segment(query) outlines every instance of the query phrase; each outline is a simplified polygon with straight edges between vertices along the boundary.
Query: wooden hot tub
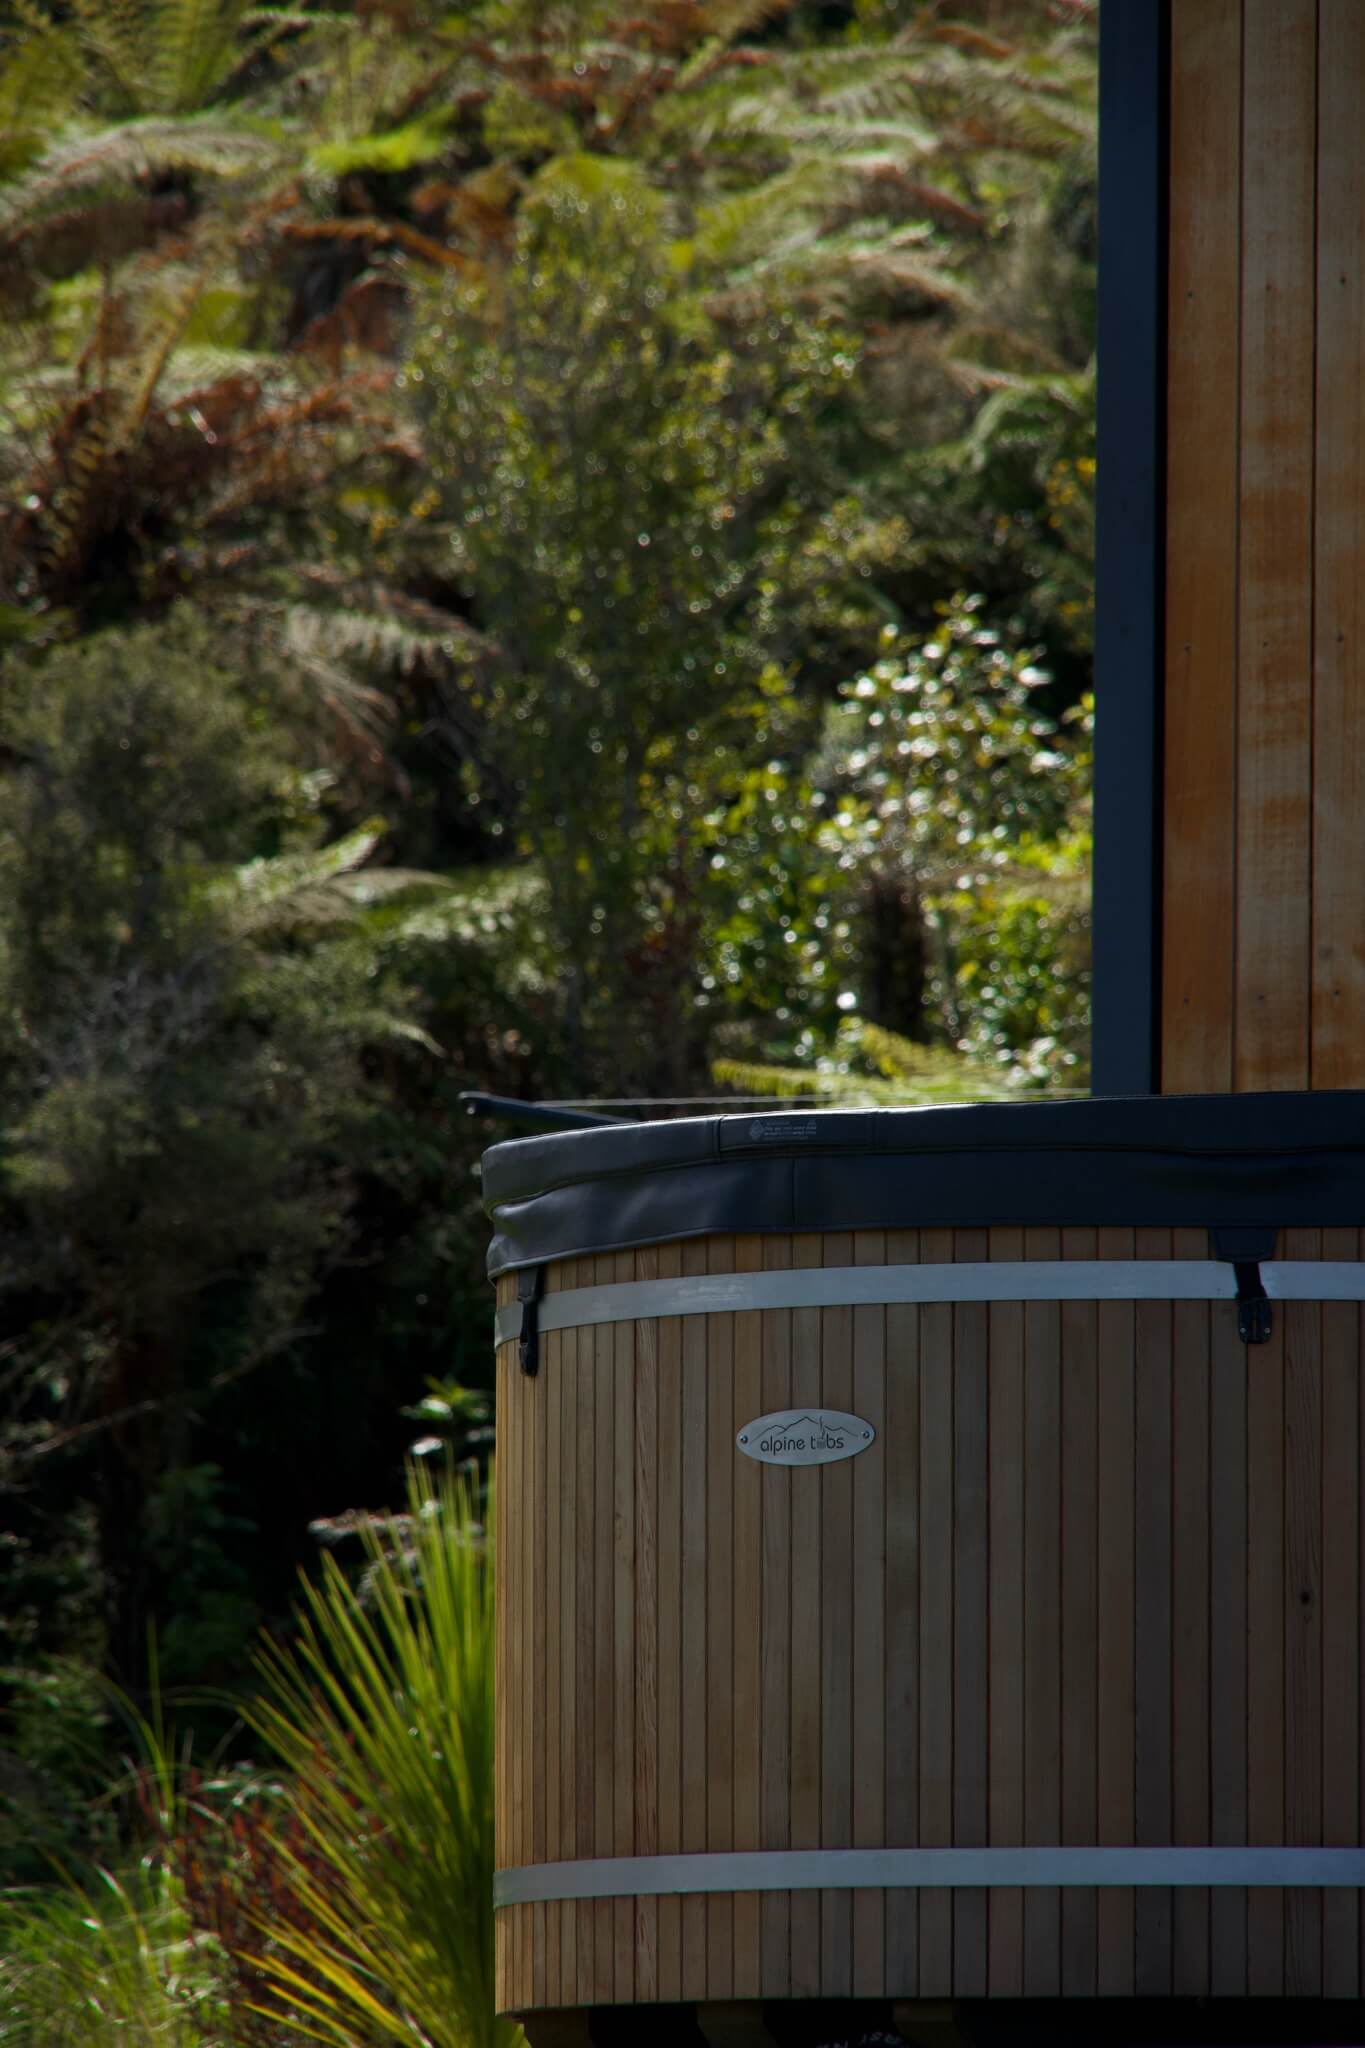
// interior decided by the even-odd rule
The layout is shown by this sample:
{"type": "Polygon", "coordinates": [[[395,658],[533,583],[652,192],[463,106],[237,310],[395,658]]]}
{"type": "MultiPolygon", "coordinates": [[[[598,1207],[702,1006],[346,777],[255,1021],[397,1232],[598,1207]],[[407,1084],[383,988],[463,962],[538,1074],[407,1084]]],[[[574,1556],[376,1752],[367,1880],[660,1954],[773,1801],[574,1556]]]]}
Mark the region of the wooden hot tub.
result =
{"type": "Polygon", "coordinates": [[[484,1165],[498,1293],[497,2003],[549,2039],[573,2008],[687,2006],[713,2039],[749,2004],[773,2027],[784,2002],[1114,1995],[1356,1995],[1361,1987],[1361,1306],[1365,1293],[1365,1096],[1276,1094],[893,1112],[718,1117],[530,1139],[493,1148],[484,1165]]]}

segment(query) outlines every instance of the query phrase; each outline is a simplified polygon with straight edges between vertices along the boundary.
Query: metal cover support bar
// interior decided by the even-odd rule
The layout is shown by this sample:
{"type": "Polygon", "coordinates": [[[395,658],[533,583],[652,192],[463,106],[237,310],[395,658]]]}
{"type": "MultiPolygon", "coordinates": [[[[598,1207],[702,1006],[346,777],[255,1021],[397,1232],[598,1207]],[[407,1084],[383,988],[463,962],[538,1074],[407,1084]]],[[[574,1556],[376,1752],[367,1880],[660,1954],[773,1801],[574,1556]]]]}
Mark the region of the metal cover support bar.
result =
{"type": "MultiPolygon", "coordinates": [[[[788,1269],[608,1284],[541,1295],[535,1309],[539,1332],[673,1316],[803,1307],[943,1302],[1106,1300],[1236,1300],[1235,1268],[1223,1261],[1079,1261],[1073,1260],[788,1269]]],[[[1365,1301],[1365,1262],[1269,1261],[1259,1271],[1268,1300],[1365,1301]]],[[[523,1307],[517,1302],[497,1309],[495,1327],[498,1345],[521,1336],[523,1307]]]]}
{"type": "Polygon", "coordinates": [[[495,1873],[494,1897],[497,1907],[555,1900],[707,1893],[866,1888],[1055,1887],[1365,1887],[1365,1849],[1306,1847],[1071,1847],[884,1849],[712,1853],[606,1858],[505,1868],[495,1873]]]}

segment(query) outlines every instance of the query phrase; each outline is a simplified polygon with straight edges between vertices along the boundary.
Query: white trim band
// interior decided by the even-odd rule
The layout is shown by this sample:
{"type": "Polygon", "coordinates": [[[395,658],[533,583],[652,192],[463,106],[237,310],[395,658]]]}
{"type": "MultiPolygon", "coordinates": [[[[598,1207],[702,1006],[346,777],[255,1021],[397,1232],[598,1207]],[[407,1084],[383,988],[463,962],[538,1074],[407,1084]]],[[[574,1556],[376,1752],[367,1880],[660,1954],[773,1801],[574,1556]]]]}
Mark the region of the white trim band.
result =
{"type": "MultiPolygon", "coordinates": [[[[806,1268],[686,1276],[588,1287],[545,1294],[535,1304],[539,1332],[673,1316],[772,1309],[941,1302],[994,1302],[1092,1300],[1231,1301],[1237,1296],[1234,1268],[1225,1261],[1140,1260],[1091,1261],[1065,1260],[806,1268]]],[[[1267,1261],[1259,1269],[1268,1299],[1287,1301],[1365,1301],[1365,1262],[1267,1261]]],[[[496,1344],[516,1339],[522,1330],[522,1304],[513,1302],[496,1310],[496,1344]]]]}
{"type": "Polygon", "coordinates": [[[505,1868],[494,1873],[494,1902],[497,1907],[537,1902],[682,1894],[864,1888],[1207,1887],[1365,1888],[1365,1848],[1278,1847],[1087,1847],[1069,1846],[743,1852],[606,1858],[505,1868]]]}

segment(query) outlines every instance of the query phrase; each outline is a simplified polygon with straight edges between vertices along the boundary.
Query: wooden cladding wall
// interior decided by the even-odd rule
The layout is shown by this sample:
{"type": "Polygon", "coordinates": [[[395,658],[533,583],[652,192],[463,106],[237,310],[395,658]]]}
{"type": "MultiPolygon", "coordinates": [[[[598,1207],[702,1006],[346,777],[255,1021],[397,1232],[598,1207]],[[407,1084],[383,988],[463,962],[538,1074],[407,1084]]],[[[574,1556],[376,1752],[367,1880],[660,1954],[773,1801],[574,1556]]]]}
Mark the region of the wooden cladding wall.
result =
{"type": "MultiPolygon", "coordinates": [[[[675,1317],[545,1334],[538,1377],[521,1375],[513,1343],[499,1350],[497,1855],[500,1866],[688,1851],[1033,1844],[1360,1844],[1361,1307],[1347,1303],[1277,1305],[1272,1342],[1248,1351],[1238,1342],[1233,1304],[1155,1301],[821,1307],[675,1317]],[[760,1413],[815,1402],[874,1421],[877,1444],[848,1462],[790,1471],[737,1453],[735,1431],[760,1413]]],[[[1298,1993],[1352,1998],[1360,1991],[1361,1892],[1101,1889],[778,1892],[521,1904],[497,1911],[499,2009],[797,1998],[1298,1993]]],[[[1205,1258],[1203,1231],[999,1229],[714,1239],[550,1266],[547,1288],[794,1266],[1005,1260],[1205,1258]]],[[[1286,1232],[1284,1258],[1359,1260],[1360,1232],[1286,1232]]]]}
{"type": "Polygon", "coordinates": [[[1169,356],[1161,1088],[1168,1093],[1365,1085],[1365,7],[1357,0],[1171,0],[1169,356]]]}

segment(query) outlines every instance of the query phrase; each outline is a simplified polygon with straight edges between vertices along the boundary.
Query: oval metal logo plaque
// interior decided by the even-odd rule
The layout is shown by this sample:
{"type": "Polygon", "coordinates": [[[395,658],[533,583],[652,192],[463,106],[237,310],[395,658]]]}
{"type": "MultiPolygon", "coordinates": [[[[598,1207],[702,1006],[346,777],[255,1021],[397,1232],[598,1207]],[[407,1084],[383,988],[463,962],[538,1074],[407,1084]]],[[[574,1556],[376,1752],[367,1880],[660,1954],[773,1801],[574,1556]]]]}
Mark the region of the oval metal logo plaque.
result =
{"type": "Polygon", "coordinates": [[[761,1462],[784,1466],[804,1466],[822,1464],[851,1457],[871,1446],[877,1431],[864,1419],[854,1414],[822,1408],[776,1410],[744,1425],[736,1436],[737,1447],[746,1455],[761,1462]]]}

